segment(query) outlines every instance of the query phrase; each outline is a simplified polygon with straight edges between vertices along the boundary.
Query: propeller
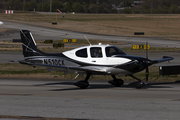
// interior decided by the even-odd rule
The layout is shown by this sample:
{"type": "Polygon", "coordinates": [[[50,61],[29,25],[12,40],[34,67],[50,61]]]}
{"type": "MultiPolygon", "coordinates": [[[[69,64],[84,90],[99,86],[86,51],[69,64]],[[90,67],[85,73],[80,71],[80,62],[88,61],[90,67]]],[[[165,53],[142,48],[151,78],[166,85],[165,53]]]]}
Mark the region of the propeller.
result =
{"type": "Polygon", "coordinates": [[[146,83],[144,84],[147,84],[149,75],[149,70],[147,65],[146,70],[146,83]]]}
{"type": "Polygon", "coordinates": [[[146,50],[146,60],[147,60],[145,65],[146,69],[146,83],[144,84],[147,84],[149,76],[149,68],[147,63],[148,61],[148,50],[147,45],[148,47],[148,42],[146,42],[146,48],[145,46],[146,50]]]}

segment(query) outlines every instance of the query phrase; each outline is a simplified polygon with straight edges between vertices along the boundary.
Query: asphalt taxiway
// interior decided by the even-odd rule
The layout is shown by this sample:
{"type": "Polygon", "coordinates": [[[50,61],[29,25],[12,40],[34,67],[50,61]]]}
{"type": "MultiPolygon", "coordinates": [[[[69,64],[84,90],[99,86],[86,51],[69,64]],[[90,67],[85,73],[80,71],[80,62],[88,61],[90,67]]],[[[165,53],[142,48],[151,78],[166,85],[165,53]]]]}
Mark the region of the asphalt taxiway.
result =
{"type": "Polygon", "coordinates": [[[38,80],[16,79],[0,79],[0,105],[1,103],[0,113],[1,115],[18,116],[40,117],[59,118],[65,118],[89,120],[95,119],[104,120],[120,120],[118,119],[129,120],[131,119],[136,120],[160,120],[158,119],[168,120],[172,119],[177,120],[180,118],[179,110],[180,112],[180,95],[179,97],[180,89],[180,83],[170,83],[148,84],[145,88],[141,89],[136,89],[129,87],[126,82],[122,87],[114,87],[106,82],[102,81],[90,81],[90,86],[86,89],[80,89],[71,84],[76,81],[60,80],[38,80]]]}

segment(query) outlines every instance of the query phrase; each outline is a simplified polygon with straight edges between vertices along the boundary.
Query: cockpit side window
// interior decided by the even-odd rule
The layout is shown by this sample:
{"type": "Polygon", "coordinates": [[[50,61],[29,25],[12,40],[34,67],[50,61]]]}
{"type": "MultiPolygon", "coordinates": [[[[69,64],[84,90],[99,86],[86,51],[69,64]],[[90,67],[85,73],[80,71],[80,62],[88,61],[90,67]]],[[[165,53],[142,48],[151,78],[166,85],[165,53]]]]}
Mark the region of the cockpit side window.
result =
{"type": "Polygon", "coordinates": [[[87,58],[88,57],[87,52],[87,48],[86,48],[76,51],[76,56],[79,57],[87,58]]]}
{"type": "Polygon", "coordinates": [[[91,47],[90,49],[91,57],[94,58],[102,58],[103,57],[102,52],[102,51],[101,47],[91,47]]]}
{"type": "Polygon", "coordinates": [[[107,55],[105,56],[110,57],[114,55],[125,55],[125,53],[120,49],[116,47],[107,47],[105,48],[106,54],[107,55]]]}

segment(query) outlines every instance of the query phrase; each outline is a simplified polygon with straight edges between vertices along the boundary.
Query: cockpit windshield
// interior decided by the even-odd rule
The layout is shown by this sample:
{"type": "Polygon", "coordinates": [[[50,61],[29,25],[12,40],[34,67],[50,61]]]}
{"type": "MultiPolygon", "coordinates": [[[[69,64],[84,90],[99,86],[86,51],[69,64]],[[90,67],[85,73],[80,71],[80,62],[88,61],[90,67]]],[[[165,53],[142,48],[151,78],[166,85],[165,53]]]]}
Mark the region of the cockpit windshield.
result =
{"type": "Polygon", "coordinates": [[[114,46],[110,46],[112,47],[106,47],[105,49],[107,58],[108,57],[110,57],[114,55],[125,55],[127,54],[120,49],[114,46]]]}

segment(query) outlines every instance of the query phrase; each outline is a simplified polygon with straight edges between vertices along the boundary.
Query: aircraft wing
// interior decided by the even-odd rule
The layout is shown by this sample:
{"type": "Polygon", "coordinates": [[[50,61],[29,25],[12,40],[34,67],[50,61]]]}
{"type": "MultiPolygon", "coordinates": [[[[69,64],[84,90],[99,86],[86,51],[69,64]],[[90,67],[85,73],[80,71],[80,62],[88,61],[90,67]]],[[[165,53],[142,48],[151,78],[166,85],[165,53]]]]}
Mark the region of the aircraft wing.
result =
{"type": "Polygon", "coordinates": [[[168,61],[175,59],[173,57],[163,56],[163,58],[162,59],[152,60],[152,61],[154,64],[157,63],[168,61]]]}
{"type": "Polygon", "coordinates": [[[106,70],[101,69],[100,67],[94,66],[87,66],[81,67],[67,66],[62,66],[54,65],[44,64],[38,63],[34,63],[30,61],[24,60],[20,60],[15,62],[19,62],[20,64],[24,64],[34,66],[38,66],[49,67],[53,68],[66,69],[75,70],[80,71],[84,71],[94,73],[106,73],[106,70]]]}

